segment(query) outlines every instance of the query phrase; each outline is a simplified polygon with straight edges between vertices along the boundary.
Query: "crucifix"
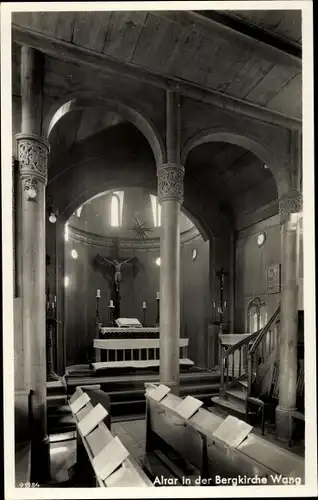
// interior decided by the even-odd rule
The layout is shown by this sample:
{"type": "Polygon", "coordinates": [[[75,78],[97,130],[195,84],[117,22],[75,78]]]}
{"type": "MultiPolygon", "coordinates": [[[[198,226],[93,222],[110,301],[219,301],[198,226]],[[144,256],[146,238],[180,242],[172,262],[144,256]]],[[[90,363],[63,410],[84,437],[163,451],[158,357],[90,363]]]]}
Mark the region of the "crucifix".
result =
{"type": "Polygon", "coordinates": [[[100,267],[104,277],[109,281],[111,288],[111,299],[113,302],[114,308],[113,321],[120,317],[120,284],[122,280],[122,267],[127,264],[132,264],[134,274],[136,274],[136,264],[138,260],[135,256],[127,259],[123,259],[119,258],[118,244],[118,240],[116,238],[115,245],[115,256],[116,258],[97,255],[94,260],[96,264],[100,267]]]}
{"type": "Polygon", "coordinates": [[[221,268],[219,272],[217,272],[217,276],[219,277],[220,287],[220,305],[219,309],[220,319],[220,332],[222,333],[223,328],[223,324],[224,304],[225,304],[223,299],[224,297],[224,277],[228,275],[228,273],[224,271],[224,268],[221,268]]]}

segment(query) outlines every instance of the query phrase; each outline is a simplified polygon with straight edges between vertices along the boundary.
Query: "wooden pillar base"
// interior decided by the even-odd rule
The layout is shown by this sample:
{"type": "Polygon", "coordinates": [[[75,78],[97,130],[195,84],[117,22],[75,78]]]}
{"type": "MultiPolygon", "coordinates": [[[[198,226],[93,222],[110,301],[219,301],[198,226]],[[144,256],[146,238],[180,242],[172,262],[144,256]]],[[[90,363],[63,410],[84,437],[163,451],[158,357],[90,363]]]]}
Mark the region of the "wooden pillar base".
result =
{"type": "Polygon", "coordinates": [[[295,408],[285,409],[277,405],[275,412],[275,419],[276,435],[277,439],[283,442],[288,442],[290,438],[293,431],[291,424],[292,419],[291,418],[291,413],[297,409],[295,408]]]}

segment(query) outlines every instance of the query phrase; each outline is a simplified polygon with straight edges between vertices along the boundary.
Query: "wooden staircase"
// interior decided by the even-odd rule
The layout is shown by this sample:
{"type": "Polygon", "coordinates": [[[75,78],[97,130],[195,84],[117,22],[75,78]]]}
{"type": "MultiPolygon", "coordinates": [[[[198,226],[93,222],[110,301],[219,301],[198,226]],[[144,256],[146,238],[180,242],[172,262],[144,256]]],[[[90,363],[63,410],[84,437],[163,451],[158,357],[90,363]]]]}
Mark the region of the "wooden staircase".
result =
{"type": "MultiPolygon", "coordinates": [[[[221,382],[219,395],[211,398],[213,404],[218,406],[228,413],[255,424],[261,419],[262,433],[263,435],[266,418],[274,425],[275,419],[275,408],[278,403],[279,393],[279,366],[278,347],[280,328],[280,305],[263,329],[251,334],[233,335],[220,335],[221,351],[221,382]]],[[[304,367],[303,352],[298,358],[297,393],[297,405],[303,413],[304,393],[304,367]]]]}
{"type": "Polygon", "coordinates": [[[274,393],[278,379],[277,361],[280,318],[280,305],[265,327],[255,333],[238,335],[224,335],[220,337],[221,347],[221,383],[219,396],[211,398],[213,404],[242,419],[249,421],[260,414],[262,418],[262,426],[264,430],[265,409],[271,401],[275,406],[274,393]]]}

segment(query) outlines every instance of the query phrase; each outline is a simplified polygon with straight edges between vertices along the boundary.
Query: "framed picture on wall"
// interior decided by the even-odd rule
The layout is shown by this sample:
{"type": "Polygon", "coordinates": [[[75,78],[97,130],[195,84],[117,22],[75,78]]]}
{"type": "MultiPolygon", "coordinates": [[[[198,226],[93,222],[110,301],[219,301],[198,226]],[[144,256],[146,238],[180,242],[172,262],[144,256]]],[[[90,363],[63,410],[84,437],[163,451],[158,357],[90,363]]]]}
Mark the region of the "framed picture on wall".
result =
{"type": "Polygon", "coordinates": [[[277,263],[276,264],[269,266],[266,271],[266,288],[267,294],[272,294],[281,292],[280,291],[280,265],[281,264],[277,263]]]}

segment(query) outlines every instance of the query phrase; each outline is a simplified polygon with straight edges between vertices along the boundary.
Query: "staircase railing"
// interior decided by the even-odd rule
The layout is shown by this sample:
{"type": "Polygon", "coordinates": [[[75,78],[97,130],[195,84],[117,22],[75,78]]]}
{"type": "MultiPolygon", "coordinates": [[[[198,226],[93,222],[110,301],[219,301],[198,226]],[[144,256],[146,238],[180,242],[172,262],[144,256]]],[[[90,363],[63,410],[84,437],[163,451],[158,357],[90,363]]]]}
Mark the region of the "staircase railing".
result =
{"type": "Polygon", "coordinates": [[[280,305],[263,329],[261,329],[251,334],[234,345],[228,348],[221,344],[220,351],[221,362],[220,365],[220,396],[225,395],[226,390],[247,376],[247,381],[249,393],[251,393],[252,388],[252,384],[255,379],[253,376],[253,370],[255,362],[257,358],[256,354],[259,352],[263,353],[261,358],[264,363],[266,358],[266,360],[276,347],[277,343],[277,335],[272,334],[272,328],[277,322],[280,311],[280,305]]]}
{"type": "Polygon", "coordinates": [[[266,325],[259,333],[253,344],[249,349],[247,363],[248,363],[247,376],[247,398],[253,395],[253,393],[259,396],[262,392],[268,392],[272,389],[273,375],[273,371],[277,363],[277,352],[279,331],[280,319],[280,304],[266,325]]]}
{"type": "Polygon", "coordinates": [[[260,332],[258,331],[253,333],[248,337],[243,339],[234,345],[228,348],[221,344],[220,351],[221,362],[220,365],[220,395],[224,395],[227,388],[229,388],[246,375],[248,366],[247,362],[248,358],[248,351],[250,343],[256,339],[260,332]]]}

